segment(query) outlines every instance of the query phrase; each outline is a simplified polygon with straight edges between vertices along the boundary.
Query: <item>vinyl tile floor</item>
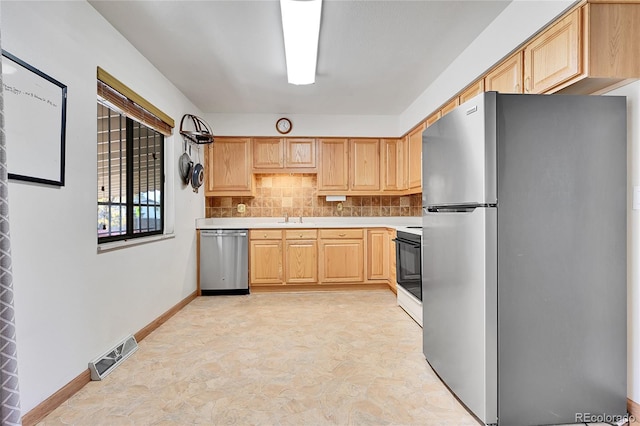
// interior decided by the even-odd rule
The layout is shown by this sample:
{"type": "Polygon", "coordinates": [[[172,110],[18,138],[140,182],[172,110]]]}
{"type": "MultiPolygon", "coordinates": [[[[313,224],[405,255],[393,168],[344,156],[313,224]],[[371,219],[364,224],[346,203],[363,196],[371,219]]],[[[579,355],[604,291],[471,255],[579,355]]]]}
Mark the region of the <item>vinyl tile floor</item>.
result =
{"type": "Polygon", "coordinates": [[[395,295],[389,291],[375,291],[284,293],[260,293],[243,296],[200,297],[193,301],[141,342],[138,350],[103,380],[89,383],[43,420],[40,425],[370,425],[434,425],[450,426],[479,425],[447,390],[428,365],[422,353],[422,329],[396,304],[395,295]]]}

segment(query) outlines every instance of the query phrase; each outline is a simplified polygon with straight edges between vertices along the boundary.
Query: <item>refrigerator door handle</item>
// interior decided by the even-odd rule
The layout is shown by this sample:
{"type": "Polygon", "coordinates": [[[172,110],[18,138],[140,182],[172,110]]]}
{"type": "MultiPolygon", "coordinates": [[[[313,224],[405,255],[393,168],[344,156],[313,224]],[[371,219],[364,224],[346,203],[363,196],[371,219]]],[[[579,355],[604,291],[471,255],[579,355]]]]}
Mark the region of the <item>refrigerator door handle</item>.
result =
{"type": "Polygon", "coordinates": [[[425,208],[426,211],[432,213],[470,213],[474,211],[479,206],[467,207],[459,206],[457,207],[433,207],[425,208]]]}
{"type": "Polygon", "coordinates": [[[474,211],[478,208],[489,208],[498,207],[497,203],[484,203],[480,204],[476,203],[465,203],[467,204],[447,205],[439,205],[423,206],[424,213],[440,213],[438,212],[447,213],[470,213],[474,211]]]}

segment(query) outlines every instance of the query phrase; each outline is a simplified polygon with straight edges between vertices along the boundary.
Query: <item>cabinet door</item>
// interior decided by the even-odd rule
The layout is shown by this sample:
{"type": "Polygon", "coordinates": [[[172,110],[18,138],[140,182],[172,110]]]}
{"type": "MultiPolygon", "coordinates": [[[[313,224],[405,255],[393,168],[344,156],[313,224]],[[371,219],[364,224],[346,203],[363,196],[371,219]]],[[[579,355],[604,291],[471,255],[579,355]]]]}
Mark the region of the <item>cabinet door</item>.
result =
{"type": "Polygon", "coordinates": [[[319,139],[320,159],[320,166],[318,170],[318,191],[341,191],[346,192],[348,189],[348,139],[319,139]]]}
{"type": "Polygon", "coordinates": [[[389,236],[386,229],[367,230],[367,280],[383,280],[387,281],[389,278],[389,236]]]}
{"type": "Polygon", "coordinates": [[[408,164],[409,168],[408,179],[408,186],[410,189],[421,188],[422,183],[421,179],[422,169],[422,133],[426,127],[424,123],[422,125],[412,131],[408,137],[408,164]]]}
{"type": "Polygon", "coordinates": [[[318,241],[320,245],[319,262],[320,283],[360,283],[364,281],[364,272],[363,262],[364,258],[363,239],[349,240],[322,240],[318,241]]]}
{"type": "Polygon", "coordinates": [[[266,285],[283,284],[283,274],[282,261],[283,257],[282,244],[282,240],[250,240],[250,279],[251,285],[266,285]]]}
{"type": "Polygon", "coordinates": [[[396,237],[396,229],[388,229],[389,255],[389,285],[393,292],[397,294],[397,288],[396,265],[396,246],[394,241],[393,241],[396,237]]]}
{"type": "Polygon", "coordinates": [[[461,104],[481,93],[483,93],[485,89],[484,86],[484,78],[475,82],[459,95],[459,103],[461,104]]]}
{"type": "Polygon", "coordinates": [[[250,147],[250,139],[246,138],[216,138],[214,143],[207,146],[206,155],[206,191],[205,195],[253,195],[253,180],[251,172],[252,162],[252,155],[250,147]]]}
{"type": "Polygon", "coordinates": [[[302,169],[315,169],[317,164],[316,161],[316,143],[315,139],[301,138],[285,138],[285,168],[302,169]]]}
{"type": "Polygon", "coordinates": [[[253,170],[268,169],[274,169],[283,168],[284,164],[283,159],[283,141],[279,138],[256,138],[252,140],[253,146],[253,170]]]}
{"type": "Polygon", "coordinates": [[[442,107],[441,112],[441,117],[445,116],[446,114],[450,112],[458,106],[459,106],[460,102],[459,101],[459,97],[455,97],[457,98],[452,99],[449,103],[442,107]]]}
{"type": "Polygon", "coordinates": [[[523,93],[523,86],[522,82],[523,78],[523,52],[518,52],[506,60],[497,67],[489,72],[485,78],[485,91],[496,91],[502,93],[523,93]]]}
{"type": "Polygon", "coordinates": [[[380,141],[381,145],[381,189],[384,191],[397,191],[407,189],[407,176],[405,162],[406,152],[405,151],[406,144],[405,139],[383,139],[380,141]]]}
{"type": "Polygon", "coordinates": [[[425,120],[426,127],[428,127],[430,126],[440,119],[442,115],[440,110],[437,111],[425,120]]]}
{"type": "Polygon", "coordinates": [[[380,144],[379,139],[352,139],[350,142],[350,157],[351,161],[350,176],[350,189],[353,191],[380,191],[380,144]]]}
{"type": "Polygon", "coordinates": [[[317,240],[286,240],[286,280],[287,284],[302,284],[317,283],[318,279],[317,272],[318,263],[317,250],[317,240]]]}
{"type": "Polygon", "coordinates": [[[581,9],[577,9],[566,17],[560,20],[533,40],[524,50],[524,71],[525,93],[543,93],[581,73],[581,9]]]}

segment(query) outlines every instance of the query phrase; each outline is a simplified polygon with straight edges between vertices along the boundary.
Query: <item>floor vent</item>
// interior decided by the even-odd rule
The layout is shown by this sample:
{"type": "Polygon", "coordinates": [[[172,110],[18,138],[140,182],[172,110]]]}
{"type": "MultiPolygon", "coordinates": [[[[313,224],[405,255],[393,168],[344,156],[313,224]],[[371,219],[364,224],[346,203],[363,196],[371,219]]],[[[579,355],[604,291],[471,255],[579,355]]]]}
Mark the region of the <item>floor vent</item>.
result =
{"type": "Polygon", "coordinates": [[[138,349],[138,345],[133,335],[130,335],[110,350],[89,363],[89,367],[92,380],[101,380],[115,369],[120,364],[138,349]]]}

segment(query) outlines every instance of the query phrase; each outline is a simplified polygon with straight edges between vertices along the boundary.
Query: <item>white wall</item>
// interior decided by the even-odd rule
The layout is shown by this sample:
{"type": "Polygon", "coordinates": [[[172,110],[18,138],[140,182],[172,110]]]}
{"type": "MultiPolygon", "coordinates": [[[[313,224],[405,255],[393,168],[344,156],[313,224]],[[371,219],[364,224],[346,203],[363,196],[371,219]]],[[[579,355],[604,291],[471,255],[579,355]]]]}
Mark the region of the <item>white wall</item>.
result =
{"type": "Polygon", "coordinates": [[[633,192],[633,186],[640,186],[640,82],[636,82],[607,93],[610,95],[626,96],[628,109],[628,230],[628,251],[627,255],[628,269],[628,303],[627,307],[628,317],[628,397],[636,402],[640,402],[640,210],[632,210],[633,192]]]}
{"type": "MultiPolygon", "coordinates": [[[[66,155],[66,186],[59,188],[15,182],[9,184],[10,211],[20,383],[23,415],[85,370],[88,362],[108,349],[127,335],[138,331],[196,289],[196,266],[195,219],[204,215],[204,197],[181,184],[174,165],[182,149],[178,132],[168,139],[171,155],[166,161],[170,167],[167,177],[169,195],[174,195],[175,203],[165,212],[175,223],[175,238],[99,254],[96,250],[96,172],[96,67],[101,66],[179,122],[184,113],[202,114],[86,2],[14,2],[2,1],[1,8],[2,48],[67,85],[68,89],[66,155]]],[[[33,122],[34,137],[38,137],[38,122],[33,122]]]]}
{"type": "Polygon", "coordinates": [[[351,137],[396,137],[402,133],[398,127],[398,116],[328,115],[278,114],[219,114],[205,113],[204,118],[213,127],[213,131],[216,135],[231,136],[281,136],[275,129],[275,124],[278,118],[287,117],[292,121],[293,129],[287,136],[294,137],[298,136],[351,137]]]}

